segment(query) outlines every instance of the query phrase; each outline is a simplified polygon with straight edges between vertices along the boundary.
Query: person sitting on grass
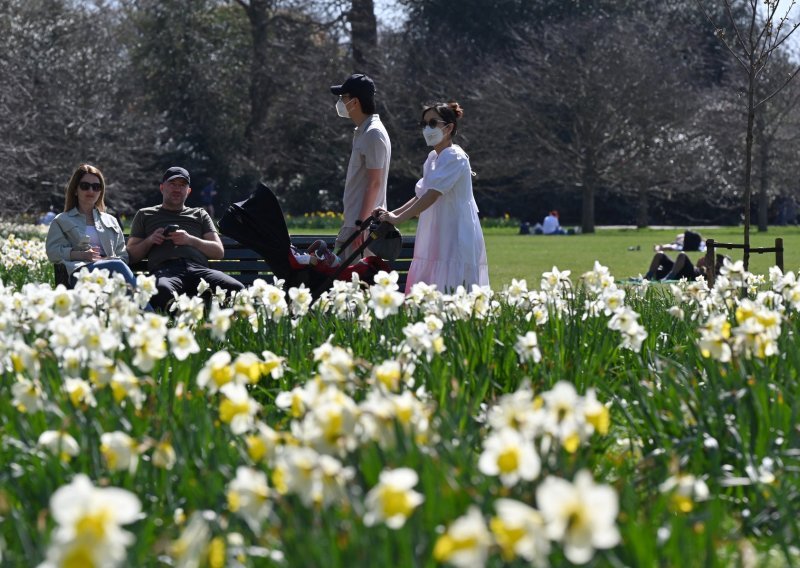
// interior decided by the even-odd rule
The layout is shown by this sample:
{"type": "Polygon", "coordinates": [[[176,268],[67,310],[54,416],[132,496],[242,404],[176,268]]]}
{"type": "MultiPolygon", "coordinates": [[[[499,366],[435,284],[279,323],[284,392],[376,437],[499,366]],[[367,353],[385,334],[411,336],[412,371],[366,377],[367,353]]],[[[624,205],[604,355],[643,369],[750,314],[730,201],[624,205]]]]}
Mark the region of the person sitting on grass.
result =
{"type": "MultiPolygon", "coordinates": [[[[643,276],[645,280],[660,281],[680,280],[682,277],[692,281],[701,276],[707,279],[707,257],[704,255],[699,258],[696,265],[693,265],[688,256],[684,252],[680,252],[674,262],[666,253],[658,252],[654,255],[647,273],[643,276]]],[[[730,259],[725,255],[717,254],[714,270],[717,275],[723,263],[726,258],[730,259]]]]}
{"type": "Polygon", "coordinates": [[[683,233],[678,234],[673,242],[654,246],[654,250],[657,252],[661,252],[669,250],[674,251],[682,251],[686,252],[695,251],[701,251],[705,250],[705,242],[700,234],[690,230],[687,230],[683,233]]]}
{"type": "Polygon", "coordinates": [[[552,210],[544,219],[542,225],[542,233],[546,235],[563,235],[567,232],[560,226],[558,210],[552,210]]]}

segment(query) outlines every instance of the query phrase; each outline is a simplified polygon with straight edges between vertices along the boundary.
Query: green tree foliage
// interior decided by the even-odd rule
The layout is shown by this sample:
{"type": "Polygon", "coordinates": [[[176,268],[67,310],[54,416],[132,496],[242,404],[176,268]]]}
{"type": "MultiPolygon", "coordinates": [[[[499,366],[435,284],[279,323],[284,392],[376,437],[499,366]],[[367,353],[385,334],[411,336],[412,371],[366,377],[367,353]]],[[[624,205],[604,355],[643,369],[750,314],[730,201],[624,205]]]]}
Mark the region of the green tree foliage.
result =
{"type": "MultiPolygon", "coordinates": [[[[559,208],[563,224],[591,228],[597,223],[734,221],[741,205],[731,205],[743,177],[741,108],[733,62],[694,0],[490,0],[398,0],[408,15],[403,28],[375,29],[375,4],[370,0],[0,0],[0,98],[0,166],[13,173],[11,187],[0,199],[6,211],[39,210],[59,201],[69,173],[78,162],[94,162],[107,173],[113,207],[125,210],[152,203],[162,168],[178,163],[190,168],[197,191],[212,177],[217,181],[220,213],[228,201],[244,197],[259,178],[271,185],[291,214],[339,207],[354,124],[336,116],[329,88],[355,70],[366,70],[376,78],[378,109],[393,141],[389,203],[401,203],[410,196],[428,150],[417,127],[422,103],[457,99],[466,110],[457,141],[470,154],[479,206],[485,215],[510,213],[535,222],[551,208],[559,208]]],[[[763,125],[757,122],[755,174],[766,200],[793,196],[795,140],[791,135],[798,99],[791,89],[766,105],[763,125]]],[[[727,13],[721,3],[707,3],[708,12],[725,24],[727,13]]],[[[742,22],[742,2],[734,2],[731,21],[742,22]]],[[[732,25],[715,32],[732,38],[732,25]]]]}
{"type": "Polygon", "coordinates": [[[172,0],[140,0],[127,6],[127,15],[133,23],[135,34],[131,58],[138,81],[147,86],[145,97],[150,112],[161,114],[165,124],[156,141],[159,149],[158,167],[162,168],[180,162],[196,174],[197,179],[208,176],[217,179],[221,187],[226,187],[236,165],[234,149],[243,147],[245,126],[249,117],[248,98],[250,45],[247,20],[238,8],[210,0],[187,2],[172,0]]]}
{"type": "Polygon", "coordinates": [[[52,206],[59,210],[63,205],[63,189],[76,165],[85,162],[96,163],[109,173],[109,205],[118,211],[128,209],[132,181],[141,177],[141,168],[150,148],[147,132],[153,130],[149,117],[138,104],[136,89],[128,81],[127,60],[118,55],[124,51],[124,22],[119,20],[117,12],[103,5],[86,7],[62,0],[6,0],[0,13],[0,74],[4,79],[0,88],[1,115],[0,124],[0,162],[11,184],[0,199],[5,212],[37,212],[52,206]]]}

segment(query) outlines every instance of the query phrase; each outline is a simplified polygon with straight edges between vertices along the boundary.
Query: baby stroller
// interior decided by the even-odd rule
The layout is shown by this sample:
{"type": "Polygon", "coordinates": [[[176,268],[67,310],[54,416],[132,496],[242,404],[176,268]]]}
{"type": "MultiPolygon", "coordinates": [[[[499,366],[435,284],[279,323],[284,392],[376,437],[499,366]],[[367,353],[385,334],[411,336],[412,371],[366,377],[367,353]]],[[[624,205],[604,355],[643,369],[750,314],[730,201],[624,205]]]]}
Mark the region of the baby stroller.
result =
{"type": "Polygon", "coordinates": [[[387,271],[391,269],[387,261],[395,260],[399,254],[402,246],[402,237],[393,225],[370,218],[361,222],[360,227],[340,249],[331,255],[323,241],[315,242],[305,254],[293,246],[279,202],[273,192],[260,182],[249,198],[230,206],[219,222],[221,233],[256,251],[267,261],[276,278],[284,280],[286,288],[297,287],[303,284],[311,290],[312,296],[316,298],[331,286],[334,280],[350,280],[353,273],[357,273],[362,281],[372,283],[375,275],[382,270],[387,271]],[[364,241],[347,259],[339,259],[338,255],[364,231],[369,231],[364,241]],[[368,256],[354,263],[368,247],[375,256],[368,256]]]}

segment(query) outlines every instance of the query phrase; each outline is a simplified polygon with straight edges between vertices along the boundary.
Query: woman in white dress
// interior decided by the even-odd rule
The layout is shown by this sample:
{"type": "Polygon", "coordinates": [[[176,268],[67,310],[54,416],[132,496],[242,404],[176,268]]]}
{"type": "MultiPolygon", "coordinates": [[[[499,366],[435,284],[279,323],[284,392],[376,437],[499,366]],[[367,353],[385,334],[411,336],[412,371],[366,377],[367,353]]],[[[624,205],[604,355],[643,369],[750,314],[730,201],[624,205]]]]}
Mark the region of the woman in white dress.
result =
{"type": "Polygon", "coordinates": [[[402,206],[392,211],[376,209],[373,213],[394,226],[419,215],[413,260],[407,277],[406,294],[416,282],[434,283],[441,292],[452,292],[461,284],[469,290],[472,284],[489,285],[487,256],[472,186],[472,172],[468,156],[461,147],[452,142],[458,131],[458,122],[464,111],[457,102],[426,105],[422,115],[423,137],[428,145],[433,147],[423,167],[423,177],[416,183],[415,196],[402,206]]]}

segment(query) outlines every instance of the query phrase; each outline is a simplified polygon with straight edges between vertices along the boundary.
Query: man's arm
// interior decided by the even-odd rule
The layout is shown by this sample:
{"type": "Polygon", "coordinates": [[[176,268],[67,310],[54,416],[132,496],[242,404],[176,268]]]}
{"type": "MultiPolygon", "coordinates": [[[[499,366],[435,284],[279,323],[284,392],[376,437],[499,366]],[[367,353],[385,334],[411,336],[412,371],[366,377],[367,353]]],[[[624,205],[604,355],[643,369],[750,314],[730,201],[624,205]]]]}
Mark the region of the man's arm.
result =
{"type": "Polygon", "coordinates": [[[146,258],[151,248],[164,242],[165,238],[163,235],[164,228],[158,228],[146,238],[134,237],[129,237],[127,244],[127,248],[130,264],[134,264],[146,258]]]}
{"type": "Polygon", "coordinates": [[[208,258],[214,260],[222,259],[224,256],[224,247],[218,235],[215,231],[210,231],[203,234],[202,238],[193,236],[183,230],[177,230],[170,233],[169,238],[176,245],[187,246],[191,246],[197,249],[208,258]]]}
{"type": "Polygon", "coordinates": [[[359,215],[359,220],[363,220],[370,216],[374,208],[376,198],[379,193],[383,181],[384,171],[382,168],[378,169],[369,169],[368,167],[367,172],[368,184],[364,194],[360,212],[359,215]]]}

